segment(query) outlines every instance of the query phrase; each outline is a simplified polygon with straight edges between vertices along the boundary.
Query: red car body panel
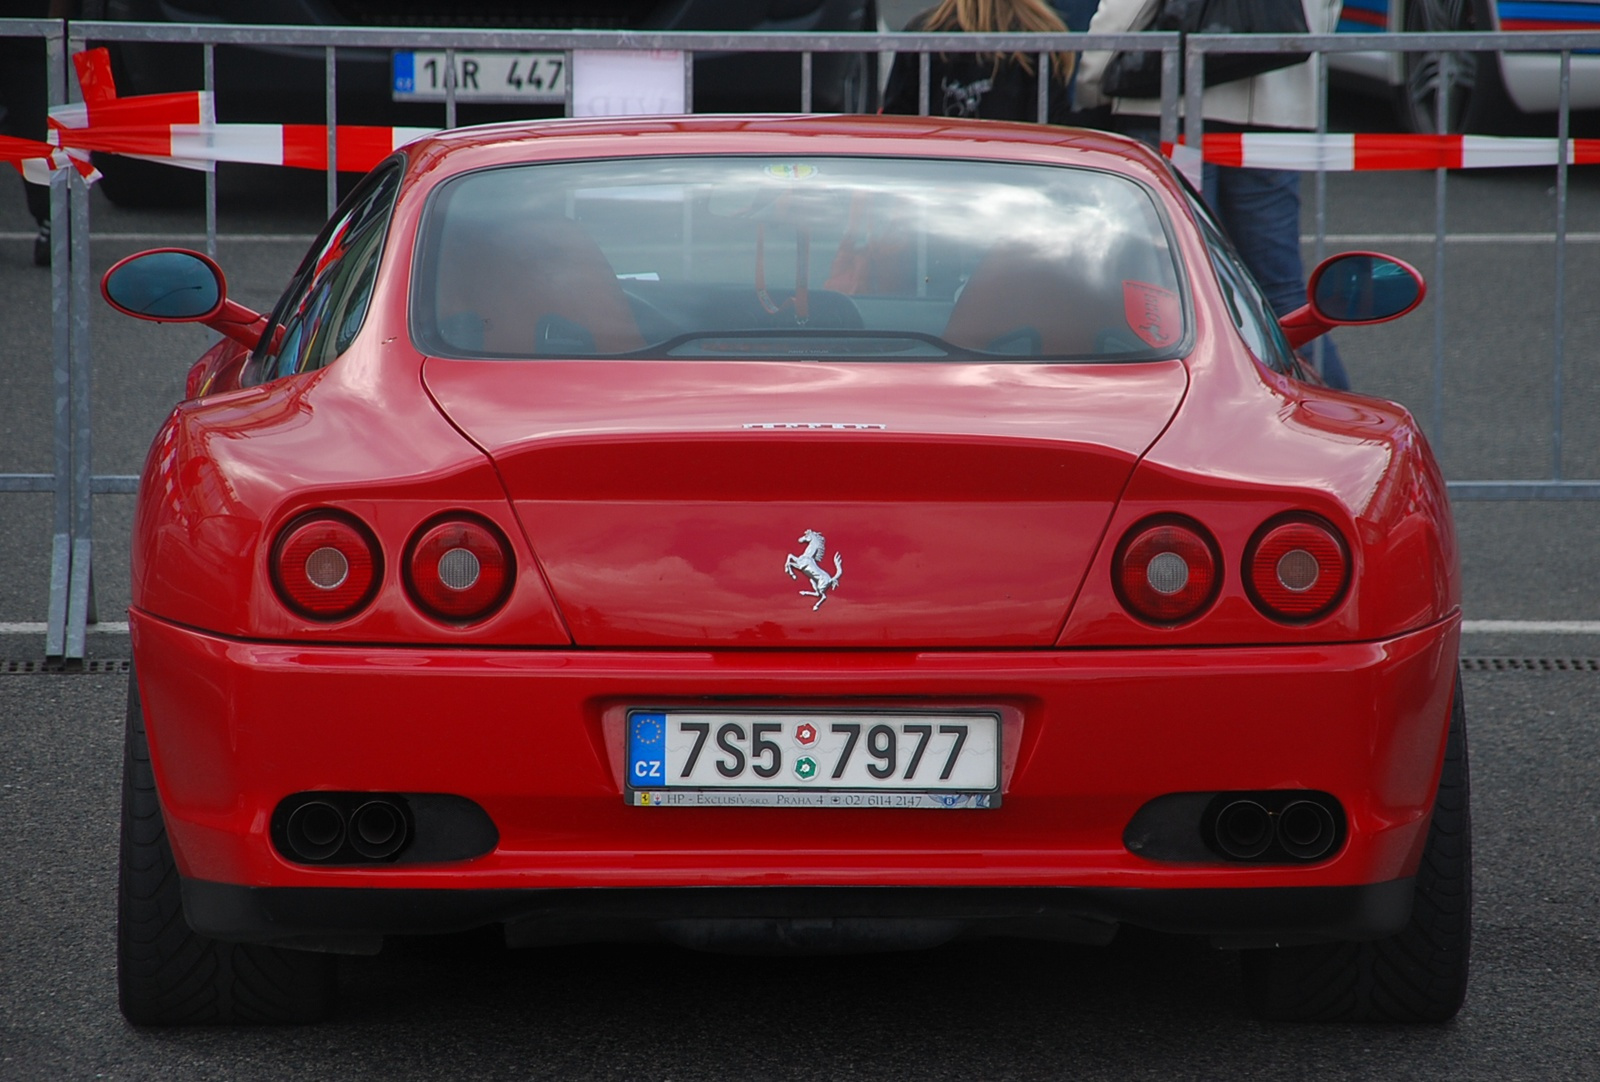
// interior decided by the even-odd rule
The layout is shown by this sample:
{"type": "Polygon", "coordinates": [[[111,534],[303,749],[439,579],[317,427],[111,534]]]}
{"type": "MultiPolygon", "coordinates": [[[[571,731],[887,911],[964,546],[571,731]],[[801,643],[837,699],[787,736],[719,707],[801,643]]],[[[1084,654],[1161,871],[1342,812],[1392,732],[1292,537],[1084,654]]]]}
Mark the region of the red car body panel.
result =
{"type": "Polygon", "coordinates": [[[1176,181],[1148,154],[1115,137],[1028,126],[951,124],[931,118],[771,118],[563,122],[446,133],[412,145],[366,323],[352,348],[325,369],[241,389],[242,348],[223,343],[201,360],[147,459],[134,531],[132,628],[138,681],[164,817],[184,877],[245,888],[489,889],[745,885],[1062,886],[1170,889],[1333,887],[1390,883],[1415,873],[1438,778],[1455,683],[1460,614],[1458,559],[1443,479],[1411,417],[1395,404],[1299,383],[1257,364],[1236,334],[1176,181]],[[431,190],[459,172],[516,162],[607,156],[798,153],[1083,164],[1132,176],[1159,196],[1189,278],[1194,348],[1178,361],[1088,364],[465,360],[425,357],[411,342],[407,298],[419,223],[431,190]],[[623,710],[710,702],[784,708],[891,705],[991,707],[1003,715],[1008,753],[1001,806],[980,812],[637,808],[624,804],[623,710]],[[479,804],[500,833],[490,853],[447,863],[312,867],[284,859],[269,836],[272,811],[289,794],[320,790],[455,793],[479,804]],[[1305,788],[1334,794],[1348,816],[1348,836],[1327,859],[1296,865],[1157,861],[1131,851],[1123,834],[1142,805],[1167,793],[1305,788]],[[481,515],[509,539],[516,575],[503,608],[465,627],[428,618],[409,597],[398,569],[408,537],[445,508],[481,515]],[[273,538],[300,513],[321,507],[352,514],[377,536],[384,566],[373,602],[351,618],[325,623],[295,614],[273,590],[269,564],[273,538]],[[1112,589],[1116,542],[1147,517],[1176,512],[1204,525],[1222,557],[1217,598],[1199,617],[1168,628],[1133,618],[1112,589]],[[1350,547],[1351,587],[1330,614],[1303,625],[1268,618],[1245,592],[1244,551],[1263,524],[1286,511],[1321,516],[1350,547]],[[805,529],[821,530],[850,566],[834,596],[815,609],[781,569],[805,529]],[[883,428],[775,428],[813,423],[879,425],[883,428]]]}

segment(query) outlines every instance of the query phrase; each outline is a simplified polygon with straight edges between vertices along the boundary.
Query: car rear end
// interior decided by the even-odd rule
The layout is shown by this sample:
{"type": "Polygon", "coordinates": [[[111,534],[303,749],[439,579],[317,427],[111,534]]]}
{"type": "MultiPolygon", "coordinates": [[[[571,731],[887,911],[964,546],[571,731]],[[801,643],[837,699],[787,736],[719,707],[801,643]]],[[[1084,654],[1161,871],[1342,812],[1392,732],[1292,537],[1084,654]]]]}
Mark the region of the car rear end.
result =
{"type": "Polygon", "coordinates": [[[402,186],[367,322],[335,364],[184,404],[152,451],[136,526],[134,640],[138,707],[190,927],[209,940],[364,953],[390,935],[500,925],[512,945],[648,937],[715,949],[884,950],[994,933],[1104,942],[1125,922],[1247,947],[1380,940],[1406,932],[1436,805],[1456,695],[1459,589],[1442,479],[1401,408],[1297,386],[1247,356],[1172,179],[1121,140],[982,125],[933,134],[927,121],[702,121],[632,129],[620,123],[443,136],[416,153],[451,165],[402,186]]]}
{"type": "MultiPolygon", "coordinates": [[[[1098,938],[1124,920],[1245,940],[1298,935],[1376,936],[1403,919],[1442,751],[1458,623],[1448,607],[1379,636],[1364,635],[1361,527],[1332,491],[1286,491],[1273,483],[1166,478],[1150,450],[1184,425],[1196,305],[1176,228],[1153,189],[1117,171],[791,154],[555,162],[468,172],[433,190],[418,234],[409,319],[431,408],[485,456],[483,499],[428,506],[401,482],[326,478],[278,495],[249,570],[253,636],[200,631],[215,619],[139,610],[133,624],[158,779],[195,926],[217,936],[320,941],[493,920],[532,930],[544,912],[565,935],[616,936],[621,923],[711,937],[731,888],[763,887],[762,914],[830,906],[912,921],[940,915],[937,936],[1020,920],[1098,938]],[[1277,586],[1288,553],[1309,563],[1320,592],[1277,586]]],[[[373,428],[338,411],[360,409],[355,360],[325,370],[308,423],[373,428]]]]}

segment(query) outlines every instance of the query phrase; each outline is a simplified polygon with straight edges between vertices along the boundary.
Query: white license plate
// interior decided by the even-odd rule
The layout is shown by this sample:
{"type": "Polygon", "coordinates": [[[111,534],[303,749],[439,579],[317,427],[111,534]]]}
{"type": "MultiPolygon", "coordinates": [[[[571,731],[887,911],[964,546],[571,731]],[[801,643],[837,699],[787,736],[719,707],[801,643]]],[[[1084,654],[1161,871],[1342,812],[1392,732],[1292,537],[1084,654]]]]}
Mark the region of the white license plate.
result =
{"type": "Polygon", "coordinates": [[[1001,720],[995,713],[903,712],[806,713],[633,710],[627,715],[628,803],[637,806],[771,806],[901,808],[987,808],[999,806],[1001,720]]]}
{"type": "MultiPolygon", "coordinates": [[[[499,103],[516,102],[558,103],[565,101],[569,66],[565,52],[457,50],[453,55],[456,100],[499,103]]],[[[444,51],[418,51],[396,51],[392,57],[393,98],[398,101],[446,101],[446,85],[451,68],[444,51]]]]}

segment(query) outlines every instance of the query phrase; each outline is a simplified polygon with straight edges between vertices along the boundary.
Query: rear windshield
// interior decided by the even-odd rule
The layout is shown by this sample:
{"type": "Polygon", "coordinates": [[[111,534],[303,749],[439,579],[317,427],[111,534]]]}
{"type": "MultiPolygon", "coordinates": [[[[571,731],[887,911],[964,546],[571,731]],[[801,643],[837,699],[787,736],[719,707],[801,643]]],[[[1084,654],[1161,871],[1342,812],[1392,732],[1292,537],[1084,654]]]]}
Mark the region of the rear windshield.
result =
{"type": "Polygon", "coordinates": [[[567,162],[504,167],[464,175],[443,186],[428,208],[412,291],[412,336],[426,353],[448,357],[841,358],[896,360],[991,358],[1114,361],[1172,356],[1186,337],[1180,278],[1161,214],[1148,190],[1127,178],[1091,169],[923,159],[698,157],[567,162]]]}

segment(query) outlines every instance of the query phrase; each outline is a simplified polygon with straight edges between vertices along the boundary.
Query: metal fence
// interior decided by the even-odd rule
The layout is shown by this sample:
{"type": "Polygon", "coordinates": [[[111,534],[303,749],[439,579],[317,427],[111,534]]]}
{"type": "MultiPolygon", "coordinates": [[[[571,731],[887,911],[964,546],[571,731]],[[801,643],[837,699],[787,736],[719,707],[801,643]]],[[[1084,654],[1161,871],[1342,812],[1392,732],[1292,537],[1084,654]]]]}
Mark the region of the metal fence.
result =
{"type": "MultiPolygon", "coordinates": [[[[0,36],[43,39],[48,51],[49,103],[54,106],[81,99],[68,58],[90,43],[133,42],[193,45],[203,53],[203,90],[214,90],[216,47],[242,45],[297,46],[322,50],[328,135],[326,196],[330,214],[337,199],[337,55],[347,49],[445,50],[448,70],[456,50],[529,50],[566,52],[591,49],[680,51],[688,56],[722,53],[799,53],[801,110],[809,110],[813,99],[813,59],[816,54],[919,53],[923,108],[930,98],[928,57],[935,52],[1037,53],[1039,112],[1044,116],[1050,53],[1095,48],[1160,52],[1163,80],[1160,132],[1163,143],[1177,142],[1181,118],[1184,140],[1191,149],[1205,145],[1200,100],[1205,56],[1220,52],[1312,52],[1326,88],[1330,52],[1546,50],[1561,55],[1561,102],[1557,180],[1555,353],[1549,478],[1537,480],[1452,480],[1452,498],[1477,500],[1600,499],[1600,480],[1567,479],[1562,460],[1562,396],[1566,372],[1564,285],[1570,64],[1574,51],[1600,50],[1600,33],[1476,33],[1187,36],[1151,33],[1110,35],[1062,34],[947,35],[943,34],[485,31],[0,20],[0,36]],[[1180,95],[1180,72],[1189,92],[1180,95]]],[[[0,492],[52,492],[54,503],[46,651],[48,662],[71,665],[84,659],[86,626],[95,622],[93,496],[136,491],[137,477],[92,473],[92,420],[89,392],[92,297],[87,186],[70,170],[58,170],[51,184],[54,426],[54,472],[47,474],[0,473],[0,492]]],[[[1437,441],[1444,428],[1443,393],[1445,360],[1443,304],[1435,310],[1430,435],[1437,441]]],[[[1446,169],[1436,172],[1435,258],[1430,288],[1437,299],[1444,289],[1446,169]]],[[[1313,174],[1317,258],[1323,255],[1326,235],[1326,177],[1320,169],[1313,174]]],[[[214,170],[205,175],[206,248],[214,255],[217,247],[217,190],[214,170]]],[[[453,84],[448,83],[439,118],[443,127],[454,127],[458,103],[453,84]]],[[[693,101],[693,63],[684,64],[684,101],[693,101]]],[[[1325,94],[1318,131],[1327,131],[1325,94]]],[[[566,111],[573,109],[569,80],[566,111]]]]}

